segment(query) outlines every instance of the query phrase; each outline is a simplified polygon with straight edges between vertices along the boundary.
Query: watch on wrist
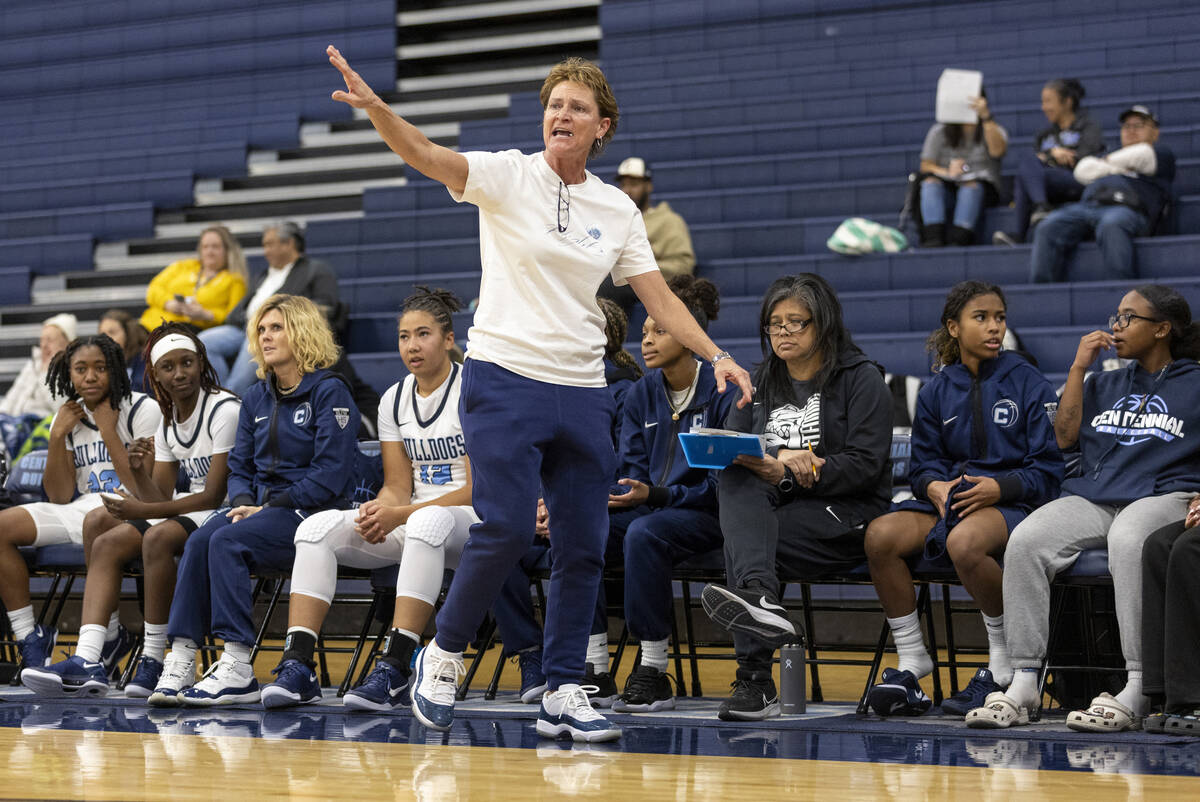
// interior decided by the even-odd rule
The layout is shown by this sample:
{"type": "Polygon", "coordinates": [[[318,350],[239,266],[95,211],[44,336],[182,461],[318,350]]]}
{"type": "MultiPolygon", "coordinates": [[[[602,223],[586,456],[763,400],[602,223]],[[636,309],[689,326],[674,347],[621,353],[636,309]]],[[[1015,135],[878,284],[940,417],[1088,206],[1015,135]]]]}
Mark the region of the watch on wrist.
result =
{"type": "Polygon", "coordinates": [[[715,366],[717,362],[726,359],[732,359],[731,355],[726,351],[722,350],[719,351],[709,360],[711,365],[715,366]]]}
{"type": "Polygon", "coordinates": [[[790,469],[785,464],[784,468],[785,472],[783,477],[776,485],[779,490],[784,493],[791,493],[795,488],[795,482],[794,475],[790,469]]]}

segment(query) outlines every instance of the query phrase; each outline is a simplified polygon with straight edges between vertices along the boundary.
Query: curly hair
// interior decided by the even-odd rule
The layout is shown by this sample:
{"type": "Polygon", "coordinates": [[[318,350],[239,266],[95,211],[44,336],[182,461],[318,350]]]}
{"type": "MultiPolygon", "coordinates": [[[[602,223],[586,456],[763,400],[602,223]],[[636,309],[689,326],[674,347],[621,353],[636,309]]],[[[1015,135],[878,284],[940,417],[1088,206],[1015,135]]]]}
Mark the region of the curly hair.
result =
{"type": "Polygon", "coordinates": [[[98,348],[105,360],[109,379],[109,392],[106,397],[112,409],[119,409],[122,402],[131,397],[131,387],[124,354],[120,346],[109,336],[101,334],[76,338],[53,359],[48,369],[46,383],[53,395],[70,400],[79,399],[79,394],[75,388],[72,378],[70,365],[73,357],[80,349],[88,346],[98,348]]]}
{"type": "Polygon", "coordinates": [[[717,319],[720,307],[719,289],[712,281],[687,274],[681,274],[673,277],[667,282],[670,289],[685,305],[702,329],[706,331],[710,321],[717,319]]]}
{"type": "Polygon", "coordinates": [[[967,303],[974,298],[987,295],[996,295],[1007,310],[1007,301],[1000,287],[991,283],[975,280],[967,280],[954,285],[948,292],[940,320],[941,326],[931,333],[926,342],[926,350],[934,355],[934,369],[956,363],[962,359],[958,340],[950,335],[946,324],[952,321],[957,321],[967,303]]]}
{"type": "Polygon", "coordinates": [[[151,354],[155,345],[165,336],[176,334],[187,337],[192,340],[197,356],[201,363],[200,386],[201,392],[209,393],[228,389],[221,386],[219,376],[208,358],[206,349],[203,343],[190,327],[177,322],[167,322],[157,327],[150,333],[143,352],[147,366],[146,379],[151,389],[151,394],[157,402],[162,412],[163,420],[168,422],[174,420],[174,402],[169,392],[157,380],[151,358],[151,354]]]}
{"type": "Polygon", "coordinates": [[[628,330],[628,320],[625,313],[618,304],[607,298],[596,298],[599,308],[605,319],[604,329],[606,340],[604,356],[615,364],[631,371],[640,378],[644,372],[631,353],[624,348],[624,343],[628,330]]]}
{"type": "Polygon", "coordinates": [[[268,372],[259,340],[258,329],[263,317],[272,310],[277,310],[283,318],[290,348],[302,375],[333,365],[339,358],[340,352],[326,318],[312,301],[305,297],[285,294],[275,294],[267,299],[248,322],[246,328],[246,337],[253,359],[258,364],[257,377],[265,379],[268,372]]]}
{"type": "Polygon", "coordinates": [[[555,65],[548,74],[539,93],[539,98],[544,110],[548,105],[552,91],[559,83],[566,82],[577,83],[590,89],[593,93],[600,117],[610,119],[610,125],[604,136],[594,141],[589,152],[590,156],[599,156],[616,133],[619,117],[619,109],[611,88],[603,72],[594,62],[578,57],[571,57],[555,65]]]}
{"type": "Polygon", "coordinates": [[[432,317],[441,329],[443,335],[453,332],[453,324],[452,315],[464,307],[461,300],[450,291],[438,288],[432,289],[425,285],[414,285],[415,291],[402,301],[399,318],[411,311],[424,311],[432,317]]]}

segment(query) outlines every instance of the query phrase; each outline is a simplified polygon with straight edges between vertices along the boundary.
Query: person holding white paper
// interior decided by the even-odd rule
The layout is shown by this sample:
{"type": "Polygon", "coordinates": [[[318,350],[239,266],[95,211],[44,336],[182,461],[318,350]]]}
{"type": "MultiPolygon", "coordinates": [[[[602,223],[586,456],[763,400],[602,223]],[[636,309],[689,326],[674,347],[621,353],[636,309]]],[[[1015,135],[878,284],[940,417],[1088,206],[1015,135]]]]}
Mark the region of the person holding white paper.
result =
{"type": "Polygon", "coordinates": [[[920,243],[922,247],[963,246],[973,244],[975,230],[984,207],[997,197],[1000,187],[1000,161],[1007,151],[1008,135],[995,119],[988,105],[985,91],[971,100],[971,105],[978,117],[979,123],[935,123],[927,133],[920,156],[921,185],[920,190],[920,206],[922,222],[920,243]]]}
{"type": "Polygon", "coordinates": [[[829,282],[813,273],[778,278],[768,289],[759,315],[763,361],[756,370],[753,405],[732,409],[725,422],[726,429],[766,435],[768,454],[762,457],[740,456],[720,474],[718,497],[728,586],[706,585],[701,598],[707,613],[719,624],[733,631],[738,665],[732,696],[722,704],[718,716],[724,720],[758,720],[779,714],[778,696],[771,674],[774,647],[804,637],[779,607],[779,571],[809,576],[851,568],[865,561],[864,536],[868,522],[887,511],[891,495],[890,451],[892,430],[892,400],[879,365],[870,360],[854,343],[843,323],[841,305],[829,282]]]}

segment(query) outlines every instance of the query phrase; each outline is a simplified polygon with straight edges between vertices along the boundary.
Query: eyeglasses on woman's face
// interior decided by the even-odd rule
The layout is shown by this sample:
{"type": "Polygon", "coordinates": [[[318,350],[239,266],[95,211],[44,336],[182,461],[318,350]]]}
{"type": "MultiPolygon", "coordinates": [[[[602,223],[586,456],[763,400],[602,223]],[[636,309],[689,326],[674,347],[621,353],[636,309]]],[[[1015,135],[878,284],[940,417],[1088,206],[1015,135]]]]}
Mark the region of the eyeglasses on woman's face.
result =
{"type": "Polygon", "coordinates": [[[1110,328],[1115,330],[1128,328],[1132,320],[1137,319],[1153,322],[1161,322],[1160,319],[1149,317],[1127,312],[1109,316],[1108,322],[1110,328]]]}
{"type": "Polygon", "coordinates": [[[780,336],[796,334],[800,333],[812,323],[812,318],[806,319],[795,319],[780,323],[770,323],[763,327],[763,332],[768,336],[780,336]]]}

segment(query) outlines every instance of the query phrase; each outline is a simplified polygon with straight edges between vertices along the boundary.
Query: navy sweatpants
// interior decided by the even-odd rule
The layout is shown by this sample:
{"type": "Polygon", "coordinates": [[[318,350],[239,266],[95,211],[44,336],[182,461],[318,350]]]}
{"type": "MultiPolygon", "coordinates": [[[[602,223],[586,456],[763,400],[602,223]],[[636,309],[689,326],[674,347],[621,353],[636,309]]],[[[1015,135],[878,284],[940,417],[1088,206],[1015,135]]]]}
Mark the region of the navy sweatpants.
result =
{"type": "Polygon", "coordinates": [[[466,446],[471,459],[474,509],[482,521],[474,525],[437,621],[437,645],[451,652],[464,651],[518,560],[528,551],[541,487],[550,514],[552,565],[544,632],[543,667],[550,690],[579,681],[584,674],[587,641],[603,565],[603,555],[608,532],[607,496],[617,463],[610,436],[616,406],[607,387],[588,388],[550,384],[526,378],[491,363],[468,359],[463,370],[460,411],[466,446]]]}
{"type": "Polygon", "coordinates": [[[237,523],[231,523],[222,509],[188,537],[178,568],[176,589],[168,622],[168,638],[185,637],[199,644],[208,631],[226,641],[249,645],[254,643],[257,634],[253,625],[251,598],[253,590],[250,574],[252,569],[290,570],[295,556],[294,533],[306,515],[302,511],[279,507],[266,507],[237,523]]]}

